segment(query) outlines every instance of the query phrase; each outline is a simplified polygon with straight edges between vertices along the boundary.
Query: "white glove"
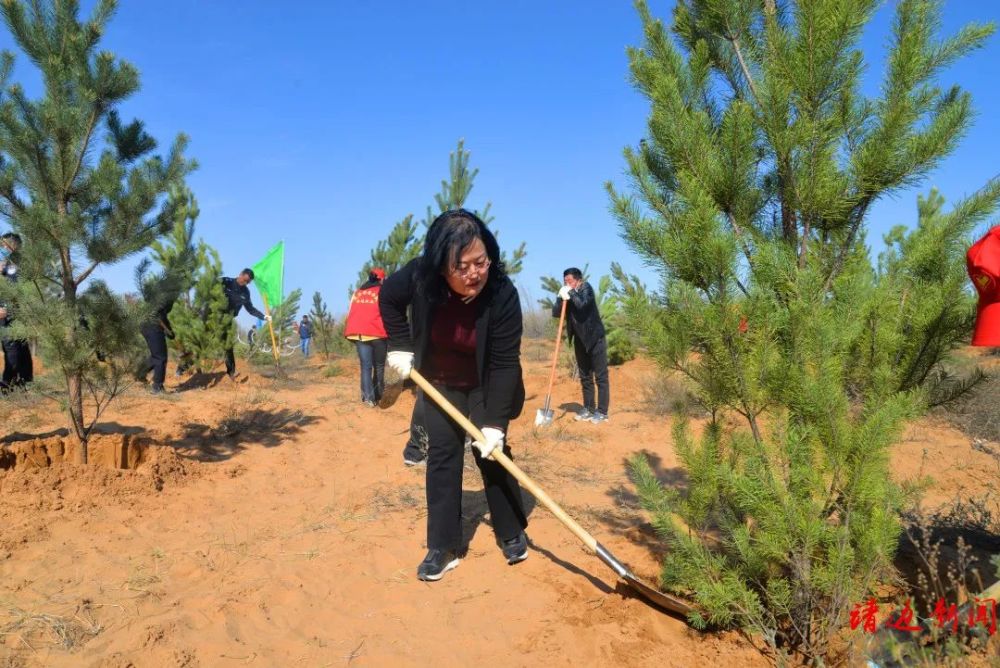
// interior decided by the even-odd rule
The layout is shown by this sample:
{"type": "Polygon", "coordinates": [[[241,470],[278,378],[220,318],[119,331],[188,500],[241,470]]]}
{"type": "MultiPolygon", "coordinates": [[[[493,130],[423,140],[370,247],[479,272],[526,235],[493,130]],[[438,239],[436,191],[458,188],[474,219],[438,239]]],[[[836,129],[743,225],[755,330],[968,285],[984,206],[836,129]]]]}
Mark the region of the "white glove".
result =
{"type": "Polygon", "coordinates": [[[569,301],[570,297],[571,288],[567,285],[563,285],[560,289],[558,293],[558,297],[565,301],[569,301]]]}
{"type": "Polygon", "coordinates": [[[391,351],[387,353],[386,361],[387,365],[397,373],[401,379],[405,379],[409,377],[413,367],[414,353],[402,351],[391,351]]]}
{"type": "Polygon", "coordinates": [[[491,427],[484,427],[482,431],[485,438],[485,443],[478,441],[473,441],[472,445],[478,449],[482,457],[489,458],[495,448],[502,448],[505,434],[502,430],[491,427]]]}
{"type": "Polygon", "coordinates": [[[265,321],[270,322],[272,321],[272,316],[268,314],[266,315],[265,316],[265,321]]]}

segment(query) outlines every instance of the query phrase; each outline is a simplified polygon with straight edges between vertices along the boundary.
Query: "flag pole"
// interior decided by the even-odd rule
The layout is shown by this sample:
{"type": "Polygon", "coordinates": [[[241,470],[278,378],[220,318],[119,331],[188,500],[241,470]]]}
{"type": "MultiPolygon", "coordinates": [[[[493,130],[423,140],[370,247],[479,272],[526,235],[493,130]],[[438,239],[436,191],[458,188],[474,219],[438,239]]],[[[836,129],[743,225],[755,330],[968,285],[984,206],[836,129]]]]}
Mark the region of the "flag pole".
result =
{"type": "Polygon", "coordinates": [[[265,315],[269,316],[267,322],[272,342],[272,351],[276,364],[279,360],[279,352],[277,347],[277,343],[270,314],[267,298],[265,293],[261,290],[261,295],[265,311],[265,315]]]}

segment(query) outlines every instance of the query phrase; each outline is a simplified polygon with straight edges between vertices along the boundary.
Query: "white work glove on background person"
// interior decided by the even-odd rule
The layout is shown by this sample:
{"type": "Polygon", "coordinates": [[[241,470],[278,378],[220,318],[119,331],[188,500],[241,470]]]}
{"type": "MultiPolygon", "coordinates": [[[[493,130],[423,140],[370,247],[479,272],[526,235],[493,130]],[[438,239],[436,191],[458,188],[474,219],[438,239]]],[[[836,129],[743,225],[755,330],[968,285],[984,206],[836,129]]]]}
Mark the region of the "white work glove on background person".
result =
{"type": "Polygon", "coordinates": [[[570,298],[571,287],[565,285],[560,288],[558,294],[559,298],[567,302],[570,298]]]}
{"type": "Polygon", "coordinates": [[[268,322],[272,322],[272,316],[268,314],[266,314],[264,319],[268,322]]]}
{"type": "Polygon", "coordinates": [[[402,351],[391,351],[387,353],[386,364],[398,374],[401,379],[409,378],[413,365],[414,353],[402,351]]]}
{"type": "Polygon", "coordinates": [[[504,431],[491,427],[483,427],[482,431],[485,438],[485,443],[478,441],[473,441],[472,445],[478,449],[482,457],[489,458],[494,449],[503,447],[504,435],[504,431]]]}

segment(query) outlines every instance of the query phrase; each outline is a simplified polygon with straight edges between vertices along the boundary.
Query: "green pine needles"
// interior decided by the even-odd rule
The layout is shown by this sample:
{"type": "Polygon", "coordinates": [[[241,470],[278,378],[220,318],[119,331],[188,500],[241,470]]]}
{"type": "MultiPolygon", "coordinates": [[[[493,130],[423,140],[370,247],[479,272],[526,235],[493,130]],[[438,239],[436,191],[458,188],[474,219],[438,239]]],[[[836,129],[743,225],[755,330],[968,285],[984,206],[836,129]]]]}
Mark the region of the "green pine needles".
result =
{"type": "Polygon", "coordinates": [[[236,339],[235,324],[221,280],[223,276],[222,263],[216,250],[200,239],[196,248],[196,261],[191,280],[191,286],[175,304],[170,313],[170,320],[175,337],[169,344],[184,365],[199,373],[210,372],[222,359],[226,350],[233,347],[236,339]]]}
{"type": "Polygon", "coordinates": [[[917,228],[892,230],[876,264],[865,246],[867,215],[875,200],[917,183],[952,150],[973,118],[969,95],[956,87],[940,88],[935,81],[944,67],[983,44],[994,28],[972,24],[950,38],[939,38],[941,3],[930,0],[899,1],[881,96],[867,99],[861,91],[860,35],[879,3],[874,0],[679,0],[671,33],[639,2],[646,44],[628,52],[635,84],[651,103],[647,138],[625,154],[635,191],[630,196],[607,186],[624,238],[663,278],[659,294],[632,289],[621,292],[628,320],[660,365],[685,375],[711,417],[704,429],[695,429],[680,415],[672,435],[688,479],[681,490],[664,489],[642,456],[631,462],[637,488],[670,550],[661,574],[664,587],[691,596],[701,608],[693,623],[744,628],[760,635],[780,654],[819,664],[834,658],[851,606],[891,572],[904,493],[892,480],[888,454],[908,417],[969,383],[949,381],[940,363],[968,337],[973,310],[964,275],[964,249],[973,228],[997,208],[1000,182],[994,181],[945,212],[938,194],[919,201],[917,228]]]}

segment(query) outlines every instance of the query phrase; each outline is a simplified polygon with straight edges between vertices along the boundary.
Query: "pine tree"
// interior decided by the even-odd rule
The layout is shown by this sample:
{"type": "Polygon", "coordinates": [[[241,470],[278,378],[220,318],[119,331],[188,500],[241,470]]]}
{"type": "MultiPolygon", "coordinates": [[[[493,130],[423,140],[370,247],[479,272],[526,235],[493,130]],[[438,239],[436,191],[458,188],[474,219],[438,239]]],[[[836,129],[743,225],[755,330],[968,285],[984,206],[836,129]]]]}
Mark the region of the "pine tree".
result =
{"type": "Polygon", "coordinates": [[[695,597],[703,612],[693,617],[695,624],[735,625],[756,632],[778,651],[819,665],[826,659],[851,607],[891,570],[903,494],[890,475],[888,454],[904,423],[943,390],[942,360],[968,336],[971,301],[964,289],[962,250],[972,229],[999,204],[1000,181],[993,181],[945,214],[937,194],[920,201],[918,228],[888,234],[887,249],[874,267],[864,242],[868,213],[877,199],[917,183],[952,150],[971,121],[971,97],[957,87],[939,88],[936,80],[943,68],[984,43],[993,26],[969,25],[950,38],[938,38],[941,8],[936,0],[902,0],[898,3],[881,97],[869,99],[861,91],[860,35],[879,4],[876,0],[679,0],[674,13],[673,36],[638,2],[646,46],[629,52],[633,80],[651,104],[647,138],[625,153],[635,190],[632,197],[607,186],[625,239],[663,278],[661,294],[634,292],[624,300],[630,322],[659,363],[686,376],[712,419],[697,439],[679,415],[673,441],[689,481],[681,492],[662,488],[644,458],[634,459],[632,469],[641,497],[669,547],[662,574],[663,586],[695,597]]]}
{"type": "Polygon", "coordinates": [[[218,364],[227,349],[233,347],[235,340],[235,324],[221,280],[223,276],[222,264],[217,251],[203,241],[199,241],[196,254],[197,260],[195,269],[192,275],[193,287],[175,305],[169,316],[175,337],[170,344],[185,364],[199,373],[208,372],[218,364]]]}
{"type": "MultiPolygon", "coordinates": [[[[398,270],[420,254],[423,242],[423,234],[418,234],[419,228],[410,213],[395,225],[386,239],[380,240],[371,252],[369,260],[365,263],[359,273],[359,284],[363,284],[368,278],[369,272],[376,267],[382,268],[388,276],[398,270]]],[[[348,294],[352,295],[357,286],[348,288],[348,294]]]]}
{"type": "Polygon", "coordinates": [[[325,358],[329,359],[335,348],[336,324],[334,319],[320,293],[316,290],[312,299],[312,307],[309,314],[313,329],[313,336],[319,349],[323,352],[325,358]]]}
{"type": "Polygon", "coordinates": [[[182,189],[173,195],[178,203],[175,212],[175,224],[167,236],[154,242],[151,246],[151,257],[142,259],[136,270],[137,286],[146,306],[153,312],[168,304],[173,303],[187,293],[193,282],[193,276],[198,260],[198,249],[194,243],[194,234],[195,222],[199,214],[197,203],[192,193],[186,189],[182,189]],[[148,274],[153,261],[160,266],[160,271],[153,275],[148,274]]]}
{"type": "Polygon", "coordinates": [[[116,108],[140,89],[137,69],[109,53],[96,49],[117,4],[112,0],[99,0],[89,20],[80,22],[78,1],[2,0],[0,11],[15,44],[40,71],[45,91],[41,100],[29,100],[20,84],[8,84],[14,56],[4,52],[0,68],[0,213],[25,240],[17,298],[21,334],[37,339],[48,367],[57,370],[65,382],[67,411],[80,462],[86,462],[88,437],[109,395],[120,387],[122,370],[131,371],[121,360],[135,352],[138,337],[133,326],[145,316],[96,282],[85,293],[85,284],[94,271],[145,250],[173,224],[177,199],[165,197],[195,165],[182,156],[187,140],[179,135],[166,157],[153,156],[156,143],[138,119],[123,125],[116,108]]]}
{"type": "MultiPolygon", "coordinates": [[[[441,191],[434,196],[435,204],[427,207],[425,216],[418,226],[411,213],[395,225],[387,238],[378,242],[369,259],[360,270],[358,284],[366,282],[370,269],[377,267],[383,268],[388,276],[422,253],[425,231],[439,214],[449,210],[463,207],[472,189],[479,170],[469,168],[470,153],[464,150],[464,140],[460,139],[456,150],[449,155],[449,179],[441,181],[441,191]]],[[[522,270],[527,245],[523,242],[510,253],[502,252],[501,257],[509,276],[515,276],[522,270]]],[[[474,211],[491,229],[494,218],[490,213],[491,203],[487,202],[482,211],[474,211]]],[[[357,287],[349,287],[348,294],[352,294],[357,287]]],[[[494,234],[499,237],[497,230],[493,229],[494,234]]]]}

